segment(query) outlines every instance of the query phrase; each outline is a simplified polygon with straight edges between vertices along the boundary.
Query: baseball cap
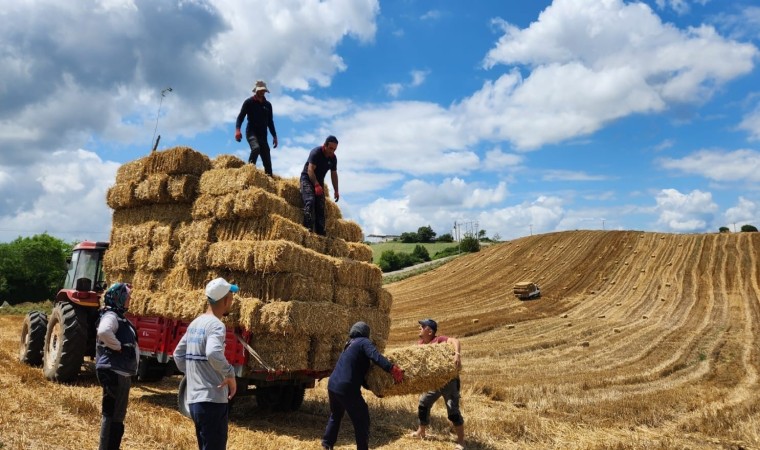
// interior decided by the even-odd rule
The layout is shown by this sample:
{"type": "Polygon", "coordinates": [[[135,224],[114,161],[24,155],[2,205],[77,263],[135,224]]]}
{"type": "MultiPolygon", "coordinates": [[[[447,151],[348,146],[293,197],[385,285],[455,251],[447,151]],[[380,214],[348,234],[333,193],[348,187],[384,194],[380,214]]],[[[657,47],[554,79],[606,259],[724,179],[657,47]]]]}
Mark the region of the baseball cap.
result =
{"type": "Polygon", "coordinates": [[[424,327],[428,327],[434,331],[435,332],[437,332],[437,322],[432,319],[429,318],[421,320],[418,323],[424,327]]]}
{"type": "Polygon", "coordinates": [[[223,278],[220,277],[212,280],[206,285],[205,292],[210,303],[215,303],[224,297],[229,292],[237,293],[239,289],[238,285],[231,284],[223,278]]]}

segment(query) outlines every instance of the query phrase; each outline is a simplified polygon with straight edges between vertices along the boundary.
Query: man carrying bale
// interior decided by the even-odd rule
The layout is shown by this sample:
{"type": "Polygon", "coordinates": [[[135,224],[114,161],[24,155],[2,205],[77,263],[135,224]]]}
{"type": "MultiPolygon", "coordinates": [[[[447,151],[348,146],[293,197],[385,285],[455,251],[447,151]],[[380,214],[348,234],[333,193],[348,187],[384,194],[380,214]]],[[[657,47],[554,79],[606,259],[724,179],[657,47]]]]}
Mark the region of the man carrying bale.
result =
{"type": "Polygon", "coordinates": [[[304,218],[303,225],[310,230],[320,235],[325,236],[325,200],[323,186],[326,173],[330,171],[332,184],[334,192],[334,201],[338,201],[340,197],[338,187],[337,160],[335,153],[339,142],[335,136],[329,135],[323,145],[316,147],[310,151],[307,161],[304,166],[300,179],[300,189],[304,205],[304,218]]]}
{"type": "MultiPolygon", "coordinates": [[[[464,450],[464,421],[459,409],[460,389],[460,380],[457,376],[439,390],[427,392],[420,396],[418,410],[419,428],[410,435],[415,438],[424,439],[426,435],[426,430],[429,423],[431,406],[443,395],[447,410],[447,415],[453,426],[457,436],[456,450],[464,450]]],[[[436,336],[437,330],[437,323],[432,319],[419,320],[419,345],[443,343],[447,342],[453,345],[455,349],[454,359],[457,368],[461,367],[461,359],[460,354],[461,346],[459,340],[445,336],[436,336]]]]}
{"type": "Polygon", "coordinates": [[[344,413],[348,413],[354,427],[356,446],[357,450],[368,450],[370,424],[369,409],[361,394],[361,386],[366,384],[365,378],[372,362],[391,374],[396,384],[402,382],[404,373],[402,369],[388,361],[377,349],[370,339],[370,327],[364,322],[357,322],[351,327],[348,340],[329,378],[328,385],[328,392],[329,404],[331,413],[322,440],[322,448],[331,450],[336,442],[344,413]]]}

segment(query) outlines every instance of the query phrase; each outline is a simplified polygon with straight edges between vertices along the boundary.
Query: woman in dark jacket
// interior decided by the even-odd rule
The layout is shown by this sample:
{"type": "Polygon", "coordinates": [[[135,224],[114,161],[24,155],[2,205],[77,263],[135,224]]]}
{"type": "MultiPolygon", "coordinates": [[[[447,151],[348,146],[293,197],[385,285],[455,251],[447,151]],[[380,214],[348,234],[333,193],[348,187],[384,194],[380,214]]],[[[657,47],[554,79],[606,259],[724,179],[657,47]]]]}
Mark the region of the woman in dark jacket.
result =
{"type": "Polygon", "coordinates": [[[102,400],[102,414],[99,450],[119,450],[124,430],[123,422],[125,418],[131,381],[131,377],[137,373],[139,353],[137,346],[136,332],[133,325],[123,316],[129,307],[131,288],[127,283],[114,283],[104,294],[104,305],[97,327],[96,358],[96,370],[97,378],[103,389],[102,400]]]}
{"type": "Polygon", "coordinates": [[[403,370],[396,365],[391,364],[377,349],[370,339],[370,328],[365,322],[357,322],[350,328],[349,339],[329,378],[328,387],[329,404],[331,413],[322,440],[322,448],[327,449],[332,449],[336,442],[340,426],[344,413],[348,413],[354,427],[357,450],[368,450],[370,424],[369,409],[361,394],[361,386],[365,385],[365,380],[371,362],[378,365],[387,372],[391,373],[396,383],[400,383],[403,378],[403,370]]]}

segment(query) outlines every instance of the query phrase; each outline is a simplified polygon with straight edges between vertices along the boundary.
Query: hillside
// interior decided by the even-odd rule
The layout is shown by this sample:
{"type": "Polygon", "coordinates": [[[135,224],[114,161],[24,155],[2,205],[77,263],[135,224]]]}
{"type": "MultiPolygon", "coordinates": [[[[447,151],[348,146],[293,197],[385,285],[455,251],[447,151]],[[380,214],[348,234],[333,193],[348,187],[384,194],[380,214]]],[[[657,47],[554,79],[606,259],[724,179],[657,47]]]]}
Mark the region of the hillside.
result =
{"type": "MultiPolygon", "coordinates": [[[[576,231],[540,235],[491,246],[476,254],[462,256],[433,271],[386,286],[394,295],[389,347],[405,346],[417,338],[417,319],[430,316],[438,320],[441,333],[462,338],[462,405],[468,449],[760,449],[760,347],[760,233],[689,235],[607,231],[576,231]],[[539,300],[519,301],[510,293],[514,282],[529,279],[540,282],[544,295],[539,300]]],[[[100,397],[94,376],[86,374],[73,386],[45,382],[40,370],[20,365],[16,357],[21,316],[0,317],[0,440],[1,448],[91,448],[96,445],[100,397]]],[[[251,398],[240,399],[231,413],[230,449],[317,449],[327,416],[325,379],[308,393],[301,411],[287,414],[260,411],[251,398]]],[[[194,448],[192,423],[174,410],[177,376],[156,384],[136,384],[132,389],[124,449],[194,448]]],[[[416,425],[417,395],[379,399],[366,392],[372,420],[371,449],[453,449],[442,401],[433,407],[432,438],[421,443],[407,436],[416,425]]],[[[346,417],[336,450],[354,449],[352,427],[346,417]]]]}

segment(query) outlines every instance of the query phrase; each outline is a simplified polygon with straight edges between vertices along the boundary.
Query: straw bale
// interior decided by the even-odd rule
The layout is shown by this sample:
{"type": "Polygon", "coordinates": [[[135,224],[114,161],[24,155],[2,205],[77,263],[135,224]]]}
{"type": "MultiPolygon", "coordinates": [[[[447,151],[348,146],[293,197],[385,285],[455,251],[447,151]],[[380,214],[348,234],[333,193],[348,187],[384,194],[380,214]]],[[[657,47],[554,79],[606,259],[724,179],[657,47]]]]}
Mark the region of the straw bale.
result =
{"type": "Polygon", "coordinates": [[[372,302],[373,300],[368,290],[352,286],[336,285],[334,289],[335,294],[334,297],[334,303],[346,306],[372,306],[372,302]]]}
{"type": "Polygon", "coordinates": [[[316,281],[312,278],[296,273],[276,273],[240,272],[236,271],[229,274],[232,279],[236,280],[241,290],[267,303],[277,301],[288,301],[295,300],[307,302],[324,302],[329,303],[333,301],[334,292],[332,283],[316,281]]]}
{"type": "Polygon", "coordinates": [[[181,263],[180,263],[168,271],[163,283],[163,289],[180,289],[189,290],[205,288],[207,282],[217,277],[215,273],[205,270],[198,270],[192,269],[181,263]]]}
{"type": "Polygon", "coordinates": [[[270,217],[271,225],[269,233],[265,238],[267,240],[287,240],[302,246],[302,244],[308,231],[301,225],[291,220],[276,214],[272,214],[270,217]]]}
{"type": "Polygon", "coordinates": [[[140,203],[135,196],[135,189],[138,183],[134,182],[129,182],[127,183],[117,183],[109,188],[106,195],[106,202],[108,206],[114,210],[138,206],[140,203]]]}
{"type": "Polygon", "coordinates": [[[141,224],[150,221],[154,221],[162,223],[171,223],[176,224],[182,222],[186,222],[192,220],[191,211],[191,205],[184,203],[168,203],[166,204],[155,204],[117,210],[113,212],[112,223],[112,227],[131,226],[141,224]]]}
{"type": "Polygon", "coordinates": [[[216,157],[212,162],[212,169],[238,168],[244,166],[245,162],[236,156],[227,154],[221,154],[216,157]]]}
{"type": "Polygon", "coordinates": [[[227,194],[219,197],[216,206],[215,215],[218,219],[227,220],[231,220],[236,218],[235,205],[235,198],[234,194],[227,194]]]}
{"type": "Polygon", "coordinates": [[[156,246],[150,249],[147,261],[147,265],[143,269],[150,271],[165,271],[173,265],[173,259],[176,249],[176,248],[169,244],[163,244],[165,245],[156,246]]]}
{"type": "Polygon", "coordinates": [[[215,217],[217,207],[220,197],[211,195],[202,194],[197,197],[192,206],[192,219],[199,220],[206,219],[215,217]]]}
{"type": "Polygon", "coordinates": [[[382,271],[378,266],[369,263],[356,261],[345,258],[334,258],[335,264],[335,279],[337,284],[366,288],[373,288],[382,285],[382,271]]]}
{"type": "Polygon", "coordinates": [[[162,283],[166,276],[166,272],[154,272],[139,270],[134,273],[131,279],[131,282],[134,288],[149,291],[157,291],[161,289],[162,283]]]}
{"type": "Polygon", "coordinates": [[[131,256],[132,261],[131,264],[136,270],[145,269],[148,263],[150,256],[150,246],[139,246],[141,247],[136,247],[134,251],[131,256]]]}
{"type": "Polygon", "coordinates": [[[311,340],[311,346],[309,354],[309,367],[313,370],[320,371],[333,369],[347,340],[346,334],[336,334],[334,335],[325,335],[313,336],[311,340]]]}
{"type": "Polygon", "coordinates": [[[150,239],[150,243],[152,246],[169,245],[177,246],[179,242],[175,235],[175,230],[179,227],[172,224],[153,223],[155,224],[151,231],[150,239]]]}
{"type": "Polygon", "coordinates": [[[224,195],[241,191],[251,188],[258,188],[271,193],[276,193],[276,183],[263,171],[259,169],[253,164],[247,164],[237,168],[224,168],[212,169],[206,172],[201,176],[199,189],[202,194],[220,195],[224,195]]]}
{"type": "Polygon", "coordinates": [[[210,245],[209,241],[199,240],[185,242],[180,248],[177,257],[177,262],[192,270],[203,270],[207,268],[207,259],[208,249],[210,245]]]}
{"type": "Polygon", "coordinates": [[[142,180],[145,173],[145,164],[146,158],[143,158],[122,164],[117,170],[115,184],[119,185],[132,183],[136,183],[142,180]]]}
{"type": "Polygon", "coordinates": [[[274,333],[321,335],[324,334],[339,334],[349,328],[348,319],[349,313],[348,308],[330,303],[289,301],[291,302],[274,302],[264,305],[261,309],[261,319],[254,329],[255,332],[274,333]]]}
{"type": "Polygon", "coordinates": [[[168,195],[172,201],[190,203],[194,201],[198,194],[199,178],[197,175],[173,175],[168,178],[166,187],[168,195]]]}
{"type": "Polygon", "coordinates": [[[349,249],[349,254],[347,255],[350,259],[371,263],[373,262],[373,252],[371,247],[363,243],[355,242],[346,242],[349,249]]]}
{"type": "Polygon", "coordinates": [[[378,396],[389,396],[421,393],[438,390],[457,377],[459,372],[454,361],[454,347],[450,343],[437,344],[415,345],[392,350],[385,355],[390,361],[403,369],[405,373],[403,382],[399,384],[394,383],[391,375],[374,364],[370,368],[366,379],[369,389],[378,396]]]}
{"type": "Polygon", "coordinates": [[[111,286],[110,285],[117,282],[133,283],[133,279],[135,272],[128,270],[119,270],[113,271],[105,272],[105,280],[107,281],[107,285],[111,286]]]}
{"type": "Polygon", "coordinates": [[[325,253],[327,242],[326,237],[308,231],[304,233],[304,239],[303,243],[304,247],[319,253],[325,253]]]}
{"type": "Polygon", "coordinates": [[[325,253],[331,256],[338,258],[342,258],[349,257],[350,250],[347,244],[343,239],[332,237],[327,237],[326,242],[325,253]]]}
{"type": "Polygon", "coordinates": [[[336,202],[332,201],[326,185],[323,186],[324,191],[325,201],[325,218],[328,226],[343,218],[339,207],[336,202]]]}
{"type": "Polygon", "coordinates": [[[146,290],[141,289],[137,287],[134,287],[131,292],[130,297],[129,313],[137,315],[145,316],[149,315],[147,313],[148,300],[150,299],[151,292],[146,290]]]}
{"type": "Polygon", "coordinates": [[[187,242],[196,241],[212,241],[214,234],[214,228],[216,221],[213,219],[201,219],[190,222],[179,224],[175,233],[178,243],[182,245],[187,242]]]}
{"type": "Polygon", "coordinates": [[[211,168],[211,163],[209,158],[204,154],[198,152],[188,147],[180,146],[162,151],[152,152],[149,156],[145,158],[145,170],[146,174],[153,174],[160,173],[172,175],[189,174],[200,176],[204,172],[211,168]]]}
{"type": "Polygon", "coordinates": [[[290,205],[281,198],[260,188],[252,187],[236,193],[234,204],[234,213],[241,218],[245,218],[266,216],[270,214],[277,214],[297,223],[302,222],[302,212],[296,208],[290,205]]]}
{"type": "MultiPolygon", "coordinates": [[[[268,365],[278,370],[300,370],[307,369],[309,361],[310,338],[305,335],[258,334],[254,334],[248,343],[268,365]]],[[[253,357],[247,357],[247,369],[252,370],[264,370],[253,357]]]]}
{"type": "Polygon", "coordinates": [[[376,303],[378,310],[385,313],[389,313],[392,307],[393,299],[392,294],[386,289],[381,287],[376,290],[375,294],[376,298],[376,303]]]}
{"type": "Polygon", "coordinates": [[[244,298],[236,298],[235,304],[239,305],[238,308],[238,325],[247,330],[253,330],[261,320],[261,310],[264,304],[260,299],[253,297],[246,297],[244,298]]]}
{"type": "Polygon", "coordinates": [[[137,247],[133,245],[113,245],[107,249],[103,258],[103,268],[106,273],[113,273],[119,271],[134,271],[135,267],[133,263],[133,254],[137,247]]]}
{"type": "Polygon", "coordinates": [[[145,223],[130,226],[112,227],[110,238],[110,246],[134,245],[141,246],[150,245],[152,238],[154,228],[159,222],[150,221],[145,223]]]}
{"type": "Polygon", "coordinates": [[[326,233],[330,236],[341,238],[347,242],[363,242],[363,232],[360,226],[354,222],[341,219],[332,221],[328,221],[326,225],[326,233]]]}
{"type": "Polygon", "coordinates": [[[286,272],[299,273],[313,278],[317,281],[331,282],[333,276],[332,269],[333,259],[309,250],[291,242],[283,240],[274,241],[231,241],[217,242],[210,245],[207,258],[208,267],[249,272],[253,271],[266,273],[273,272],[286,272]]]}
{"type": "Polygon", "coordinates": [[[290,241],[298,244],[302,244],[306,230],[301,226],[290,220],[276,214],[270,216],[251,219],[244,219],[229,221],[222,221],[218,223],[215,228],[215,236],[217,241],[240,240],[277,240],[281,239],[290,241]]]}
{"type": "Polygon", "coordinates": [[[351,324],[353,324],[359,321],[363,321],[369,325],[371,330],[371,337],[375,342],[377,347],[382,350],[385,346],[390,330],[391,320],[388,314],[371,307],[353,307],[348,309],[348,326],[344,331],[347,335],[351,324]]]}
{"type": "Polygon", "coordinates": [[[285,200],[289,204],[299,209],[303,209],[303,202],[300,190],[300,178],[288,178],[286,179],[281,179],[277,181],[277,194],[285,200]]]}
{"type": "Polygon", "coordinates": [[[167,203],[172,200],[167,190],[168,175],[161,173],[155,173],[147,176],[144,180],[137,184],[134,195],[138,201],[149,203],[167,203]]]}

